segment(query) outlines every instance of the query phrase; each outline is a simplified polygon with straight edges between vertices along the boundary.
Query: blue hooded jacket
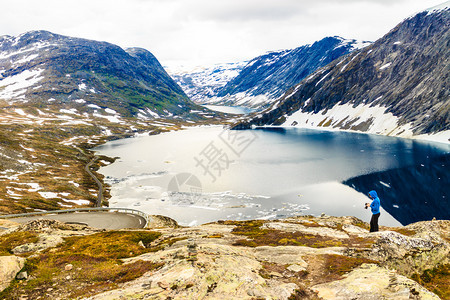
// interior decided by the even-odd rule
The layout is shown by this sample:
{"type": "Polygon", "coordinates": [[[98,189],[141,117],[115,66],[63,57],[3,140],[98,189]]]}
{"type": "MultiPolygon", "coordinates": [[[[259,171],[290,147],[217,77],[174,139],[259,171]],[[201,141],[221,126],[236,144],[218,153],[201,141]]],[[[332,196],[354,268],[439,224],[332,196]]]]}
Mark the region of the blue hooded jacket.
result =
{"type": "Polygon", "coordinates": [[[376,214],[380,213],[380,199],[379,199],[377,194],[376,191],[373,190],[369,192],[369,194],[373,199],[372,203],[370,205],[372,213],[372,214],[376,214]]]}

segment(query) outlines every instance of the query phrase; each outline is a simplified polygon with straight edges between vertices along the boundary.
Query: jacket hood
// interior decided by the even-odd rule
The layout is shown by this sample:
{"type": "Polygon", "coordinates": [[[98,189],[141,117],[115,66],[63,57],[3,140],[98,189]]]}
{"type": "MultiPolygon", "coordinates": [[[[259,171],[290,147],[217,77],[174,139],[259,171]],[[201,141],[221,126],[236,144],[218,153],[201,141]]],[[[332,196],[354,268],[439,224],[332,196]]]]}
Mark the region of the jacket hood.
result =
{"type": "Polygon", "coordinates": [[[369,194],[373,199],[374,197],[374,199],[378,197],[377,192],[374,190],[373,190],[369,192],[369,194]]]}

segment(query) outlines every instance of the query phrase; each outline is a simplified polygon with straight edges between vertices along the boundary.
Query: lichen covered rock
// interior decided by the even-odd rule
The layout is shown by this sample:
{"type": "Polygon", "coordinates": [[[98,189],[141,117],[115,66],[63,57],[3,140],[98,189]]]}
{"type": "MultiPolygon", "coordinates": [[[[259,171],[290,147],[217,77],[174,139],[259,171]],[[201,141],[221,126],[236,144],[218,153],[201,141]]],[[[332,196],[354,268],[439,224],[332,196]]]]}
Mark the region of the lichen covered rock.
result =
{"type": "Polygon", "coordinates": [[[25,259],[21,257],[13,256],[0,256],[0,292],[4,290],[10,283],[15,277],[18,272],[23,268],[25,261],[25,259]]]}
{"type": "Polygon", "coordinates": [[[311,288],[318,292],[318,296],[327,299],[340,299],[344,300],[349,299],[373,300],[388,299],[408,300],[411,299],[439,299],[439,297],[421,286],[416,282],[401,275],[399,275],[394,271],[383,268],[373,264],[365,264],[360,267],[347,274],[344,279],[327,283],[316,285],[311,288]]]}

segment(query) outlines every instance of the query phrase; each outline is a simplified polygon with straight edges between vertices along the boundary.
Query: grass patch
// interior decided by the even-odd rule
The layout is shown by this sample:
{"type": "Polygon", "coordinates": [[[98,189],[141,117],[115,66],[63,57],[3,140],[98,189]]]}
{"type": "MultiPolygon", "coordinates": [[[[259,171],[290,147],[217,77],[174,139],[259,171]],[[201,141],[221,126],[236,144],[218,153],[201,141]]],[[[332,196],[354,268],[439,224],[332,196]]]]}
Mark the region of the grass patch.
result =
{"type": "Polygon", "coordinates": [[[417,232],[414,231],[409,229],[400,227],[395,227],[397,228],[392,228],[389,230],[394,231],[403,235],[408,236],[414,236],[417,232]]]}
{"type": "Polygon", "coordinates": [[[450,299],[450,264],[444,264],[432,269],[425,270],[421,275],[417,274],[413,274],[411,278],[420,284],[437,295],[442,299],[450,299]]]}
{"type": "Polygon", "coordinates": [[[369,224],[362,221],[356,221],[358,222],[354,222],[353,225],[359,227],[363,229],[370,230],[370,226],[369,224]]]}
{"type": "Polygon", "coordinates": [[[213,235],[209,235],[204,238],[221,238],[225,236],[222,234],[211,234],[213,235]]]}
{"type": "Polygon", "coordinates": [[[329,254],[325,254],[327,255],[323,255],[327,272],[326,271],[325,276],[332,277],[332,280],[336,280],[341,279],[343,275],[351,271],[364,263],[377,263],[377,262],[366,258],[356,257],[351,257],[339,255],[329,254]]]}
{"type": "Polygon", "coordinates": [[[37,234],[36,233],[25,231],[27,232],[15,232],[0,236],[0,256],[3,256],[12,255],[12,249],[13,249],[18,246],[29,243],[36,243],[39,239],[37,234]]]}
{"type": "Polygon", "coordinates": [[[33,300],[39,297],[48,298],[61,298],[65,299],[91,295],[114,288],[117,284],[129,281],[141,276],[146,272],[159,268],[163,264],[143,261],[139,261],[124,264],[120,259],[130,257],[157,250],[159,248],[144,248],[138,245],[139,241],[143,241],[144,245],[148,245],[160,236],[160,233],[148,231],[111,231],[98,233],[87,236],[66,238],[64,244],[44,252],[27,260],[24,269],[29,273],[29,280],[24,281],[14,280],[10,286],[0,294],[0,299],[17,299],[24,294],[33,300]],[[65,269],[71,263],[71,268],[65,269]]]}
{"type": "Polygon", "coordinates": [[[82,237],[72,237],[66,238],[66,243],[58,249],[58,251],[69,252],[78,254],[111,259],[117,259],[126,258],[142,254],[147,252],[154,251],[154,249],[148,248],[144,248],[138,245],[139,241],[142,241],[145,246],[147,247],[162,234],[160,233],[149,231],[108,231],[82,237]]]}
{"type": "Polygon", "coordinates": [[[279,230],[263,228],[261,227],[266,221],[255,220],[251,221],[224,221],[224,224],[229,225],[237,225],[232,231],[232,234],[244,236],[247,238],[238,240],[232,245],[241,246],[254,247],[267,245],[270,246],[305,246],[317,248],[349,246],[369,247],[375,242],[371,239],[357,237],[353,237],[348,239],[340,239],[327,237],[299,232],[287,232],[279,230]]]}

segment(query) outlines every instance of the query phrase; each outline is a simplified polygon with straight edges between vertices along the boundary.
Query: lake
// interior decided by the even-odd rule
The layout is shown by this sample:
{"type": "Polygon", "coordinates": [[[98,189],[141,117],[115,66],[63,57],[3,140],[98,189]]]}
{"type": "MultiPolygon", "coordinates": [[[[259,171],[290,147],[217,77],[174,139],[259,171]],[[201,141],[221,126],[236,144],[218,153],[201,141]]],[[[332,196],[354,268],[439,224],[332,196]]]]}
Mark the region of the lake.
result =
{"type": "Polygon", "coordinates": [[[233,114],[237,114],[241,115],[244,114],[248,114],[256,111],[256,110],[251,108],[240,106],[230,106],[210,105],[202,105],[205,107],[211,110],[217,111],[225,113],[233,114]]]}
{"type": "Polygon", "coordinates": [[[366,195],[370,189],[376,189],[380,196],[382,207],[380,225],[393,226],[410,223],[422,218],[449,218],[448,199],[449,174],[448,167],[450,145],[390,137],[344,132],[337,132],[292,128],[265,128],[252,130],[230,131],[218,126],[193,128],[151,136],[142,136],[109,142],[95,149],[100,154],[120,158],[112,164],[101,168],[99,172],[106,176],[106,182],[112,185],[110,206],[135,208],[151,214],[166,215],[178,221],[180,225],[195,225],[218,220],[277,219],[301,214],[318,215],[322,213],[339,216],[352,215],[369,222],[370,210],[364,210],[364,203],[369,201],[366,195]],[[420,182],[433,185],[423,195],[420,182]],[[428,212],[411,215],[410,211],[423,210],[425,206],[428,212]],[[411,181],[399,180],[407,173],[411,181]]]}

